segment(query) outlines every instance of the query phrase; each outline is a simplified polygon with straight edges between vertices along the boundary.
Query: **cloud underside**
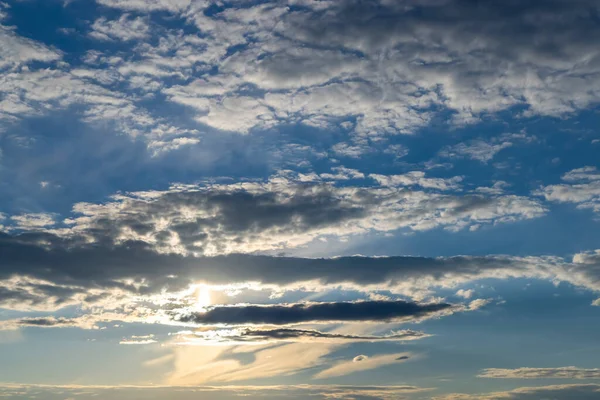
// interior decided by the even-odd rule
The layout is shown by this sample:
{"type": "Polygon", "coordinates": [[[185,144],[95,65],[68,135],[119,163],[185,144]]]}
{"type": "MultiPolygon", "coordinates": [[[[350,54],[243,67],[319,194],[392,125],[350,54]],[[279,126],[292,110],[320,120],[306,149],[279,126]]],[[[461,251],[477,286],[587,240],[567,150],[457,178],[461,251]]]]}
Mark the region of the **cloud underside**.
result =
{"type": "Polygon", "coordinates": [[[397,341],[407,341],[425,338],[431,336],[423,332],[410,330],[397,331],[391,334],[378,336],[374,335],[359,335],[324,332],[312,329],[278,328],[273,329],[257,328],[239,328],[237,329],[207,330],[199,330],[195,332],[182,332],[178,334],[177,344],[201,345],[208,344],[232,344],[241,345],[245,344],[260,345],[272,342],[285,342],[332,343],[374,342],[397,341]]]}
{"type": "MultiPolygon", "coordinates": [[[[208,12],[209,3],[193,1],[133,1],[101,0],[99,4],[133,14],[114,18],[100,17],[89,26],[90,50],[77,65],[67,64],[68,54],[19,36],[7,26],[0,30],[1,47],[8,49],[0,60],[0,66],[10,70],[2,74],[0,118],[9,122],[79,105],[84,121],[113,120],[122,131],[147,138],[155,147],[172,148],[171,141],[189,138],[198,132],[177,130],[177,120],[153,116],[143,103],[150,96],[191,109],[199,126],[244,133],[296,122],[319,128],[337,127],[344,121],[358,134],[340,148],[362,152],[364,135],[378,136],[388,133],[409,133],[429,124],[437,110],[450,110],[454,125],[479,121],[482,116],[518,106],[524,116],[542,115],[561,116],[594,106],[600,98],[600,65],[595,41],[600,29],[596,23],[597,3],[591,0],[539,2],[482,2],[477,8],[460,1],[414,1],[409,5],[387,1],[361,2],[276,2],[239,8],[230,3],[216,13],[208,12]],[[154,11],[166,11],[188,29],[185,33],[159,18],[148,18],[154,11]],[[101,45],[109,40],[132,44],[128,53],[112,52],[101,45]]],[[[475,159],[486,160],[476,148],[470,153],[475,159]]]]}
{"type": "Polygon", "coordinates": [[[402,301],[363,301],[359,302],[348,302],[276,305],[255,305],[211,307],[207,311],[181,315],[177,317],[178,321],[203,325],[229,324],[233,325],[254,324],[258,325],[265,324],[280,325],[310,323],[350,322],[355,321],[386,322],[416,319],[435,315],[452,309],[451,304],[420,304],[402,301]]]}
{"type": "Polygon", "coordinates": [[[600,257],[597,252],[578,253],[571,262],[559,257],[463,256],[440,258],[410,257],[344,257],[328,259],[312,259],[234,254],[214,257],[200,257],[157,253],[147,243],[128,242],[118,245],[100,242],[88,244],[59,237],[49,233],[31,233],[15,236],[0,234],[0,252],[4,261],[0,276],[0,303],[4,308],[19,309],[55,309],[74,304],[83,304],[89,306],[117,307],[126,302],[148,300],[165,302],[163,290],[174,295],[197,282],[234,288],[254,287],[279,293],[297,289],[309,291],[339,288],[362,291],[383,290],[418,298],[432,294],[436,288],[453,288],[476,280],[522,278],[569,282],[573,285],[595,291],[600,290],[600,257]]]}

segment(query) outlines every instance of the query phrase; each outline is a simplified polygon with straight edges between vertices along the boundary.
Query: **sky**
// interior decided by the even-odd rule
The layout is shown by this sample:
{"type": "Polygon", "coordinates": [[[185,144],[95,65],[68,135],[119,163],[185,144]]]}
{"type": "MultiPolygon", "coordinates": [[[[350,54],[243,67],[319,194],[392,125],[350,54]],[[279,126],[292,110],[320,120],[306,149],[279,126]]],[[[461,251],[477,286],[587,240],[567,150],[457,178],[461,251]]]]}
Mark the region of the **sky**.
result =
{"type": "Polygon", "coordinates": [[[600,3],[595,0],[230,0],[0,0],[0,398],[57,400],[212,399],[476,400],[587,400],[600,398],[600,241],[600,3]]]}

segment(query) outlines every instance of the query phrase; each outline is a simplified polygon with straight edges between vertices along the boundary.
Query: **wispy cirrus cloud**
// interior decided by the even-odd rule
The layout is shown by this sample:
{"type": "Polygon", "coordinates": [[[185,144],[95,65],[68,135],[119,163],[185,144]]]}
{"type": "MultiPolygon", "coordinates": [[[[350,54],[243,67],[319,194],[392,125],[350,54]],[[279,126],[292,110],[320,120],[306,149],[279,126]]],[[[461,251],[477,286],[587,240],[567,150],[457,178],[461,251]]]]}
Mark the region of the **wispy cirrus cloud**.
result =
{"type": "Polygon", "coordinates": [[[236,399],[242,396],[259,396],[263,398],[278,398],[283,394],[290,399],[303,399],[307,396],[318,399],[344,398],[360,396],[378,400],[403,399],[412,394],[425,392],[431,389],[407,385],[392,385],[388,386],[366,385],[322,385],[236,386],[203,386],[197,387],[156,385],[151,387],[126,385],[117,386],[49,385],[26,385],[12,384],[0,386],[0,394],[16,399],[25,399],[32,395],[41,396],[49,400],[63,400],[67,396],[76,396],[83,400],[94,399],[100,396],[117,396],[124,400],[131,400],[141,398],[157,400],[167,397],[177,400],[192,400],[204,395],[219,400],[227,400],[236,399]]]}
{"type": "Polygon", "coordinates": [[[483,393],[475,394],[454,394],[438,396],[434,396],[433,399],[438,400],[502,400],[506,399],[511,400],[536,400],[540,399],[567,400],[585,400],[597,397],[600,392],[600,385],[592,384],[568,384],[566,385],[560,385],[533,387],[524,387],[502,392],[483,393]]]}
{"type": "Polygon", "coordinates": [[[477,377],[484,378],[507,379],[600,379],[600,369],[586,369],[569,366],[570,367],[550,368],[533,368],[527,367],[512,369],[491,368],[483,370],[477,377]]]}
{"type": "Polygon", "coordinates": [[[193,332],[185,331],[177,333],[177,344],[203,345],[218,344],[239,344],[262,345],[271,342],[275,343],[279,342],[334,343],[377,342],[397,342],[416,340],[429,337],[428,333],[410,330],[402,330],[384,335],[361,335],[326,332],[312,329],[282,328],[252,328],[247,327],[243,328],[214,330],[198,330],[193,332]]]}
{"type": "Polygon", "coordinates": [[[323,379],[340,376],[348,375],[353,373],[382,367],[388,365],[404,362],[409,360],[413,357],[411,353],[398,353],[396,354],[387,354],[370,357],[363,355],[355,357],[351,360],[338,362],[329,368],[319,372],[315,377],[317,379],[323,379]]]}

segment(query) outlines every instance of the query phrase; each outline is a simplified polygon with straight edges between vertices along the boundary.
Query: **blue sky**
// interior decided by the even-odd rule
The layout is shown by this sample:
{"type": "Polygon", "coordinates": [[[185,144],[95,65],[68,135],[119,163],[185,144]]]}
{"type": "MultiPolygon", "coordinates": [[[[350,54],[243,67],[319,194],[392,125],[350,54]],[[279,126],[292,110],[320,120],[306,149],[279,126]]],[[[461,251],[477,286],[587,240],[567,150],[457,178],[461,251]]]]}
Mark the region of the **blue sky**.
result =
{"type": "Polygon", "coordinates": [[[600,327],[600,173],[598,169],[600,84],[600,9],[596,1],[342,0],[235,1],[179,0],[0,0],[0,398],[88,399],[106,396],[117,399],[265,398],[380,399],[591,399],[600,396],[597,331],[600,327]]]}

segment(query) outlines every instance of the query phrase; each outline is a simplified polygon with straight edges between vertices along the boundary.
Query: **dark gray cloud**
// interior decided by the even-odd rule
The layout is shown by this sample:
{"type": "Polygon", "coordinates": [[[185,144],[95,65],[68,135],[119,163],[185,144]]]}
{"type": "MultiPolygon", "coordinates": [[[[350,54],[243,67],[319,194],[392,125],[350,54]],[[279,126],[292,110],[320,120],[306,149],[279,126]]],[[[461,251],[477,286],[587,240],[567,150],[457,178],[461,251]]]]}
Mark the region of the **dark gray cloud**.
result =
{"type": "Polygon", "coordinates": [[[188,333],[180,334],[184,340],[193,343],[205,341],[213,343],[215,342],[224,343],[247,343],[284,342],[309,342],[340,343],[363,342],[392,341],[402,341],[415,340],[431,336],[423,332],[410,330],[404,330],[385,335],[362,335],[342,334],[326,332],[310,329],[281,328],[271,329],[240,328],[240,329],[218,331],[198,331],[191,334],[188,333]]]}
{"type": "MultiPolygon", "coordinates": [[[[87,33],[98,40],[115,39],[145,39],[128,52],[92,51],[85,55],[83,65],[53,65],[58,61],[74,59],[73,54],[62,54],[42,44],[21,37],[8,28],[1,30],[0,42],[9,50],[0,65],[31,67],[19,73],[6,74],[1,92],[5,95],[0,115],[9,121],[78,104],[86,108],[85,121],[115,120],[120,130],[147,139],[151,150],[175,148],[198,143],[196,130],[190,129],[182,138],[180,122],[158,117],[143,106],[144,93],[197,110],[196,120],[215,129],[242,132],[270,128],[281,124],[300,123],[327,129],[352,120],[353,130],[363,136],[413,132],[429,124],[437,110],[449,110],[458,124],[479,121],[483,115],[496,113],[517,106],[527,115],[564,115],[594,106],[600,98],[600,60],[596,50],[598,4],[595,0],[504,1],[478,1],[476,6],[465,0],[429,1],[335,1],[321,2],[276,1],[253,4],[226,3],[216,14],[206,2],[183,2],[175,6],[158,2],[102,0],[112,7],[143,13],[166,9],[202,31],[202,40],[169,24],[147,23],[147,16],[123,17],[119,20],[100,15],[87,33]]],[[[361,152],[370,150],[355,139],[340,146],[361,152]]]]}
{"type": "Polygon", "coordinates": [[[94,327],[94,323],[93,319],[86,316],[75,318],[56,317],[50,316],[48,317],[33,317],[4,320],[0,321],[0,331],[5,330],[12,330],[25,327],[44,328],[63,328],[74,327],[87,329],[91,329],[94,327]]]}
{"type": "Polygon", "coordinates": [[[443,303],[429,304],[421,304],[403,301],[362,301],[360,302],[346,302],[314,303],[283,305],[261,305],[221,306],[211,307],[207,311],[180,315],[175,318],[182,322],[207,325],[216,324],[229,324],[233,325],[252,324],[263,324],[284,325],[289,324],[343,322],[362,321],[376,321],[383,322],[414,319],[435,315],[444,311],[449,311],[454,307],[450,304],[443,303]]]}
{"type": "Polygon", "coordinates": [[[389,288],[410,295],[425,292],[436,286],[453,287],[470,281],[488,278],[507,279],[513,277],[521,277],[563,281],[592,290],[600,290],[600,262],[595,252],[575,255],[572,262],[555,257],[463,256],[434,258],[418,257],[344,257],[324,259],[314,259],[235,254],[212,257],[199,257],[158,253],[147,243],[136,241],[125,242],[119,245],[103,242],[87,244],[76,238],[62,238],[49,233],[27,233],[15,236],[0,233],[0,257],[3,261],[0,277],[3,283],[0,298],[4,306],[13,306],[19,302],[35,306],[72,304],[73,301],[91,303],[104,300],[110,290],[143,295],[160,293],[163,288],[171,292],[187,288],[190,283],[229,284],[255,282],[280,288],[297,286],[318,289],[328,285],[346,285],[356,288],[376,287],[389,288]]]}
{"type": "MultiPolygon", "coordinates": [[[[66,240],[113,245],[129,240],[145,242],[158,252],[200,255],[277,251],[304,245],[319,237],[332,236],[337,237],[367,233],[371,231],[387,232],[399,229],[426,230],[442,226],[450,230],[460,230],[475,225],[507,222],[536,218],[545,214],[546,210],[542,204],[526,197],[510,195],[484,195],[477,193],[443,193],[455,189],[462,178],[427,178],[424,173],[416,172],[412,174],[388,176],[377,175],[380,186],[342,186],[329,182],[302,182],[300,176],[292,173],[274,176],[265,181],[234,184],[214,184],[175,186],[167,190],[120,194],[104,204],[78,203],[73,206],[73,216],[62,221],[28,228],[37,232],[50,232],[66,240]],[[428,191],[415,190],[414,185],[419,185],[428,191]]],[[[41,242],[51,247],[58,239],[40,238],[41,242]]],[[[24,231],[20,226],[10,226],[11,232],[24,231]]]]}

